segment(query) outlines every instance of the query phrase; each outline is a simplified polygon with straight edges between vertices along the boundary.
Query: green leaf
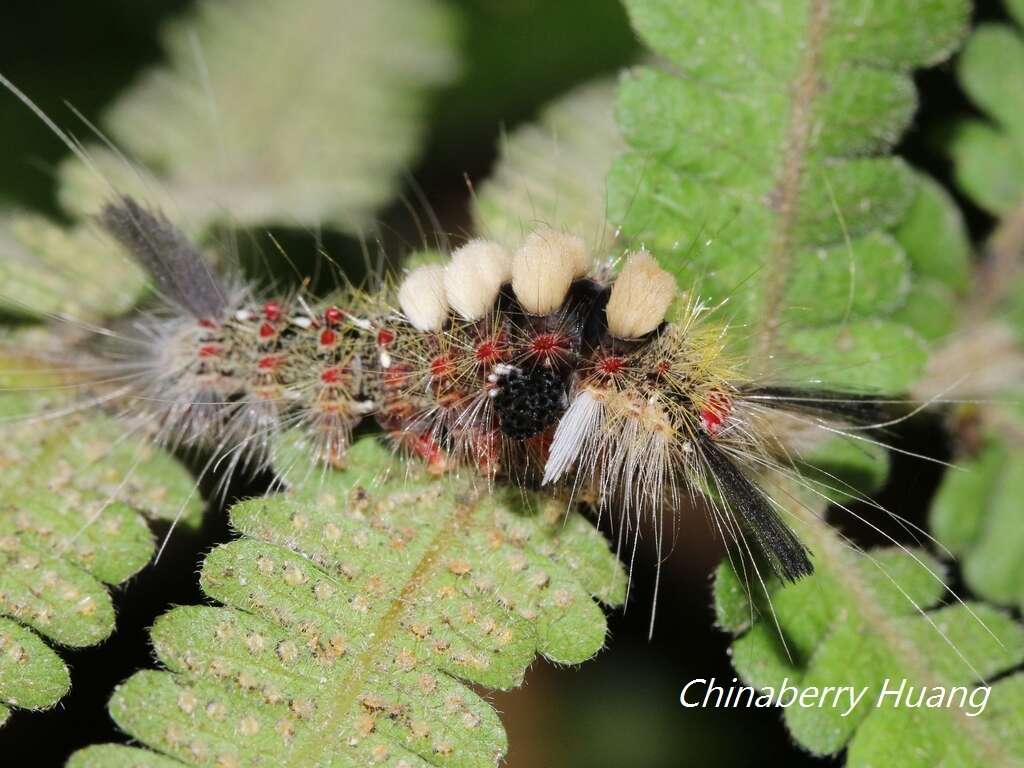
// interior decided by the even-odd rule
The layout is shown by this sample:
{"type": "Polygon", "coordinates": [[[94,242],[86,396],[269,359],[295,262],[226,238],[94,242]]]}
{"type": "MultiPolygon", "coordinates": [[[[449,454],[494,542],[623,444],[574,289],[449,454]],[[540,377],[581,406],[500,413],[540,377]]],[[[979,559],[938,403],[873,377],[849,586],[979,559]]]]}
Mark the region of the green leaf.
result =
{"type": "Polygon", "coordinates": [[[502,140],[500,160],[493,175],[480,187],[473,213],[477,231],[512,248],[518,247],[526,235],[541,224],[560,228],[582,235],[592,249],[599,252],[613,244],[616,235],[606,222],[605,178],[615,158],[624,148],[614,120],[615,86],[614,81],[599,81],[582,86],[543,110],[538,122],[521,127],[502,140]]]}
{"type": "Polygon", "coordinates": [[[181,768],[182,763],[176,760],[162,756],[144,749],[111,744],[103,744],[85,748],[74,753],[66,764],[66,768],[181,768]]]}
{"type": "MultiPolygon", "coordinates": [[[[774,4],[629,0],[626,4],[635,28],[652,49],[670,61],[664,71],[641,67],[626,78],[620,92],[618,122],[630,149],[617,161],[609,177],[610,218],[632,239],[646,243],[683,284],[714,303],[728,300],[725,315],[744,329],[734,346],[749,357],[753,372],[776,378],[822,380],[833,386],[902,390],[918,376],[926,358],[922,342],[905,324],[888,319],[905,304],[912,291],[912,262],[903,240],[919,255],[929,232],[916,222],[936,220],[950,208],[900,160],[886,155],[907,124],[917,104],[909,69],[941,60],[956,46],[965,28],[969,9],[964,0],[932,0],[895,4],[790,0],[774,4]]],[[[933,244],[957,225],[945,220],[943,229],[931,233],[933,244]]],[[[952,245],[942,253],[952,260],[958,256],[952,245]]],[[[922,267],[937,271],[934,262],[921,258],[922,267]]]]}
{"type": "Polygon", "coordinates": [[[986,407],[981,449],[973,455],[961,460],[944,477],[930,513],[930,527],[935,536],[961,561],[964,580],[973,593],[1000,604],[1024,608],[1024,530],[1020,524],[1020,501],[1024,492],[1024,449],[1021,444],[1024,427],[1024,411],[1018,406],[996,406],[990,403],[986,407]]]}
{"type": "Polygon", "coordinates": [[[123,256],[121,249],[97,228],[83,225],[64,229],[41,216],[19,213],[0,216],[0,311],[19,317],[40,319],[57,314],[84,321],[120,315],[136,304],[148,285],[146,277],[138,266],[123,256]]]}
{"type": "Polygon", "coordinates": [[[969,39],[959,60],[958,69],[961,84],[971,99],[989,119],[985,120],[964,120],[956,129],[950,140],[950,151],[953,157],[957,181],[963,190],[981,206],[998,216],[1007,215],[1024,203],[1024,91],[1024,41],[1018,28],[1002,24],[983,24],[976,29],[969,39]]]}
{"type": "MultiPolygon", "coordinates": [[[[109,707],[116,722],[134,738],[164,754],[190,762],[287,766],[383,764],[493,766],[506,751],[506,739],[496,712],[466,684],[505,689],[519,685],[535,653],[567,665],[586,661],[604,646],[605,618],[594,598],[612,606],[624,600],[625,574],[600,533],[562,502],[451,478],[432,478],[422,469],[406,472],[374,439],[364,438],[352,448],[348,470],[313,479],[280,496],[248,500],[232,508],[231,521],[243,537],[211,552],[200,575],[204,591],[223,606],[178,607],[158,620],[152,631],[154,646],[167,671],[140,671],[117,689],[109,707]]],[[[99,756],[80,765],[105,766],[119,764],[99,756]]]]}
{"type": "Polygon", "coordinates": [[[54,705],[69,688],[69,672],[59,657],[35,633],[60,646],[87,647],[106,639],[114,628],[113,604],[105,585],[122,584],[150,561],[156,546],[145,519],[196,523],[201,507],[191,477],[173,458],[125,431],[125,425],[109,417],[77,408],[64,379],[41,367],[34,357],[5,348],[0,365],[0,493],[5,501],[0,511],[0,703],[35,710],[54,705]]]}
{"type": "Polygon", "coordinates": [[[941,340],[956,329],[962,313],[962,300],[967,296],[971,281],[971,249],[962,215],[952,198],[936,181],[921,173],[917,173],[918,189],[915,201],[904,220],[893,232],[910,261],[914,277],[903,303],[893,314],[893,319],[910,327],[930,342],[941,340]]]}
{"type": "Polygon", "coordinates": [[[962,214],[950,195],[937,181],[918,171],[916,175],[918,189],[914,202],[903,221],[893,233],[909,259],[916,276],[939,282],[960,296],[965,295],[970,286],[971,249],[962,214]]]}
{"type": "Polygon", "coordinates": [[[81,216],[94,214],[116,188],[159,204],[181,224],[198,230],[217,220],[238,226],[274,224],[315,226],[326,223],[357,234],[396,193],[401,174],[417,156],[423,134],[423,117],[430,89],[450,81],[457,69],[452,15],[435,0],[316,0],[304,3],[301,12],[278,0],[254,0],[228,4],[206,0],[195,13],[168,28],[164,39],[169,63],[148,73],[116,103],[102,123],[115,143],[148,170],[142,174],[109,150],[91,146],[88,151],[105,182],[77,159],[62,166],[60,198],[67,209],[81,216]]]}
{"type": "Polygon", "coordinates": [[[759,688],[793,685],[800,691],[829,686],[852,686],[869,691],[853,709],[848,699],[825,699],[820,706],[785,708],[784,719],[795,740],[814,754],[829,755],[847,748],[847,766],[908,765],[1011,766],[1024,757],[1024,744],[1020,738],[1006,739],[1008,715],[1020,700],[1021,674],[996,682],[982,713],[973,716],[974,706],[934,708],[894,707],[891,698],[879,698],[884,688],[898,688],[901,683],[933,692],[936,687],[966,686],[969,691],[1024,661],[1024,629],[1008,616],[984,604],[937,606],[944,592],[941,568],[925,554],[893,549],[873,551],[866,557],[845,548],[823,524],[815,523],[801,529],[822,547],[815,574],[791,586],[769,585],[770,602],[759,598],[752,609],[741,581],[725,564],[720,567],[715,591],[720,625],[737,636],[732,645],[733,662],[746,684],[759,688]]]}

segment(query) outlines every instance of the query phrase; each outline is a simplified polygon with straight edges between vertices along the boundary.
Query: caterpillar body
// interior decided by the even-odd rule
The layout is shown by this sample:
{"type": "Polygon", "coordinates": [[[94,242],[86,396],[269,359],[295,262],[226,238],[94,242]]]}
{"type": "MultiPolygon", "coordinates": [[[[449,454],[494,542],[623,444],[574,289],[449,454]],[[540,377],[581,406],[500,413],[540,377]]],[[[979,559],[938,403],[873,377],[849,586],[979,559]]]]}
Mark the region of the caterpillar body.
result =
{"type": "Polygon", "coordinates": [[[527,486],[547,486],[638,518],[678,507],[684,496],[709,496],[718,531],[735,542],[751,537],[776,574],[791,581],[813,571],[807,550],[755,477],[764,466],[777,466],[786,453],[770,426],[771,414],[780,408],[831,421],[868,423],[880,420],[879,407],[862,395],[751,385],[725,351],[725,330],[698,299],[677,295],[676,281],[644,250],[628,253],[617,276],[610,262],[594,261],[579,237],[547,228],[531,233],[514,254],[488,239],[473,240],[452,252],[448,264],[414,268],[396,289],[367,293],[352,290],[319,301],[302,293],[269,298],[227,286],[167,219],[124,197],[104,209],[99,222],[151,273],[158,294],[172,307],[171,317],[155,312],[138,320],[139,336],[146,355],[145,376],[112,394],[125,414],[141,420],[167,445],[203,445],[232,466],[255,461],[273,465],[278,437],[297,429],[318,464],[342,465],[355,428],[373,418],[400,450],[421,457],[434,472],[467,468],[485,478],[510,478],[527,486]]]}

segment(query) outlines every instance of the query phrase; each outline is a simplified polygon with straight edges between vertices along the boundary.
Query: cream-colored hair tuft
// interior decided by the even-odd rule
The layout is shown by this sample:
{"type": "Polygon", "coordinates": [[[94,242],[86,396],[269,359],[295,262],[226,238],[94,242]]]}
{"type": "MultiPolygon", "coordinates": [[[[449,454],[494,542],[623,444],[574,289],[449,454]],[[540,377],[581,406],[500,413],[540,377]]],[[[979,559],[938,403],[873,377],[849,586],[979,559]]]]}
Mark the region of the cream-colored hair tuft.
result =
{"type": "Polygon", "coordinates": [[[484,317],[492,308],[502,285],[510,280],[512,275],[512,258],[510,253],[498,243],[475,238],[453,252],[445,273],[444,282],[449,303],[454,310],[465,319],[471,321],[484,317]]]}
{"type": "Polygon", "coordinates": [[[441,329],[448,314],[449,306],[445,286],[445,268],[439,265],[425,265],[412,270],[401,284],[398,293],[398,303],[411,324],[420,331],[435,331],[441,329]]]}
{"type": "Polygon", "coordinates": [[[608,328],[613,336],[625,339],[639,338],[656,329],[664,320],[667,312],[676,294],[676,281],[672,275],[660,267],[649,252],[642,250],[629,254],[626,264],[614,282],[606,309],[608,328]]]}
{"type": "Polygon", "coordinates": [[[528,313],[538,315],[550,314],[561,306],[573,280],[586,274],[591,268],[582,238],[552,230],[543,230],[531,234],[514,256],[512,262],[512,283],[517,299],[528,313]]]}

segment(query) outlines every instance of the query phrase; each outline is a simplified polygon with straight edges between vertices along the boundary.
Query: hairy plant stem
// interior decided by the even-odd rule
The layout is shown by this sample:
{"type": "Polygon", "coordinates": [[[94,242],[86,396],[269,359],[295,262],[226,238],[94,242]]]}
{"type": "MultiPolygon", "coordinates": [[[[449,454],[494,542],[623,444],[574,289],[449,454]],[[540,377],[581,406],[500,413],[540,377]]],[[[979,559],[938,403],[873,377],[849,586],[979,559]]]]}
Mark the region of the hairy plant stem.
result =
{"type": "Polygon", "coordinates": [[[759,342],[753,362],[755,370],[764,370],[774,347],[780,323],[780,314],[793,263],[794,233],[798,216],[799,197],[806,166],[806,156],[814,127],[813,116],[814,101],[821,89],[821,54],[827,30],[830,10],[830,0],[812,0],[809,4],[808,21],[803,59],[793,89],[787,133],[784,144],[784,153],[774,186],[769,196],[769,203],[778,216],[769,258],[760,331],[757,335],[759,342]]]}

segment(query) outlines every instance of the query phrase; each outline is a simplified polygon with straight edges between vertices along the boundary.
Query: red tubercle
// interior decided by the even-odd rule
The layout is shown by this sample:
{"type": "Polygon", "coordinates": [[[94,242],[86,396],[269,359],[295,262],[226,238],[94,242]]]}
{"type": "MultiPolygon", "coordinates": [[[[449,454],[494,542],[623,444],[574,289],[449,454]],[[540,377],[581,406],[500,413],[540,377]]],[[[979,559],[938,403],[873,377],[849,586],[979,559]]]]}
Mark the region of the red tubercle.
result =
{"type": "Polygon", "coordinates": [[[528,340],[527,348],[528,354],[546,363],[550,363],[555,360],[561,359],[569,350],[569,339],[565,335],[557,333],[543,333],[528,340]]]}
{"type": "Polygon", "coordinates": [[[344,374],[337,368],[330,368],[321,373],[321,380],[326,384],[336,384],[340,382],[344,374]]]}
{"type": "Polygon", "coordinates": [[[280,361],[280,358],[276,356],[271,355],[260,358],[257,364],[259,369],[265,371],[274,369],[280,361]]]}
{"type": "Polygon", "coordinates": [[[281,306],[275,302],[266,302],[263,307],[263,312],[265,319],[271,322],[275,322],[281,318],[281,306]]]}
{"type": "Polygon", "coordinates": [[[486,365],[491,365],[498,362],[503,359],[505,353],[505,349],[500,339],[490,339],[477,345],[474,351],[474,356],[477,362],[486,365]]]}
{"type": "Polygon", "coordinates": [[[530,341],[530,349],[534,354],[543,355],[548,354],[557,349],[561,346],[559,337],[554,334],[541,334],[530,341]]]}
{"type": "Polygon", "coordinates": [[[267,339],[272,338],[277,332],[271,323],[267,322],[261,324],[258,332],[261,339],[267,339]]]}
{"type": "Polygon", "coordinates": [[[665,376],[671,369],[671,364],[667,360],[663,360],[655,365],[654,370],[655,375],[659,377],[665,376]]]}
{"type": "Polygon", "coordinates": [[[712,436],[717,435],[722,429],[732,410],[732,400],[722,392],[714,392],[709,396],[706,404],[700,411],[700,417],[705,431],[712,436]]]}
{"type": "Polygon", "coordinates": [[[431,360],[430,365],[430,372],[433,377],[438,378],[448,377],[451,374],[453,367],[452,359],[446,355],[439,355],[431,360]]]}
{"type": "Polygon", "coordinates": [[[222,349],[217,345],[205,345],[200,348],[198,353],[200,358],[218,357],[222,349]]]}
{"type": "Polygon", "coordinates": [[[625,362],[624,358],[616,356],[608,356],[599,360],[597,364],[597,369],[602,373],[609,376],[613,376],[621,372],[625,366],[625,362]]]}
{"type": "Polygon", "coordinates": [[[337,341],[337,334],[333,331],[329,329],[325,329],[320,335],[319,342],[321,346],[328,347],[332,346],[337,341]]]}
{"type": "Polygon", "coordinates": [[[379,329],[377,336],[377,344],[382,347],[387,346],[394,342],[396,337],[394,332],[388,329],[379,329]]]}
{"type": "Polygon", "coordinates": [[[337,307],[331,306],[325,310],[324,315],[325,322],[330,326],[336,326],[340,324],[344,317],[344,312],[337,307]]]}
{"type": "Polygon", "coordinates": [[[216,329],[219,325],[211,319],[200,319],[197,324],[201,328],[210,330],[211,329],[216,329]]]}

